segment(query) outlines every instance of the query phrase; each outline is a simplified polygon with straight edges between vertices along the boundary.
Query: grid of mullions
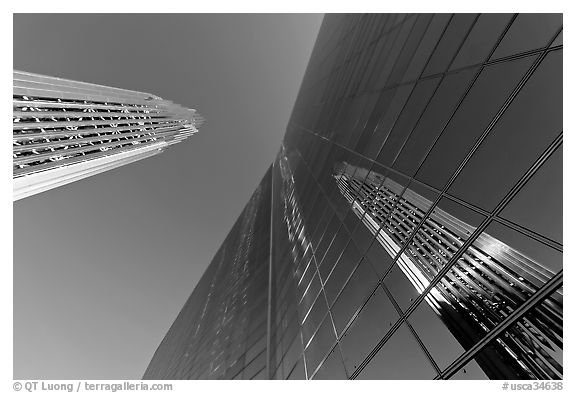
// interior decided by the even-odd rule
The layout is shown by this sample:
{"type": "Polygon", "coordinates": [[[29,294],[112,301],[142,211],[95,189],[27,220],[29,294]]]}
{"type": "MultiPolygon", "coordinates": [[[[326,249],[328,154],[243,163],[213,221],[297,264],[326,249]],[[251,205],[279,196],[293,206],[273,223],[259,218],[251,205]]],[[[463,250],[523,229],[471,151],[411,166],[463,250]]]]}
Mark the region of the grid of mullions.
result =
{"type": "MultiPolygon", "coordinates": [[[[311,62],[306,74],[306,80],[312,79],[313,83],[303,84],[291,122],[291,130],[288,131],[286,139],[288,143],[298,144],[305,153],[309,151],[309,156],[313,157],[308,165],[310,166],[312,172],[319,173],[316,169],[322,164],[322,160],[327,158],[318,152],[330,150],[330,145],[338,145],[343,147],[343,150],[348,149],[351,154],[355,150],[353,145],[347,145],[345,138],[338,138],[333,130],[339,126],[333,124],[336,117],[329,112],[338,113],[346,110],[346,108],[340,108],[340,110],[326,108],[335,101],[340,99],[332,94],[327,94],[324,85],[318,86],[322,80],[331,77],[335,78],[335,72],[340,66],[333,67],[325,66],[327,62],[333,66],[333,62],[328,56],[336,57],[335,53],[340,53],[341,58],[343,53],[350,53],[348,49],[342,49],[330,48],[329,43],[324,43],[323,47],[317,42],[316,47],[322,48],[325,54],[324,60],[319,60],[319,56],[311,62]],[[330,143],[324,143],[325,146],[319,148],[320,143],[314,145],[310,136],[301,136],[306,133],[318,136],[322,138],[331,139],[330,143]],[[323,72],[324,76],[310,76],[314,71],[314,64],[323,64],[317,68],[323,72]],[[303,140],[298,142],[293,129],[298,129],[299,134],[303,140]],[[329,99],[324,100],[317,98],[323,93],[324,97],[329,99]],[[322,117],[326,118],[323,126],[321,122],[322,117]],[[333,53],[327,55],[325,53],[333,53]],[[306,93],[310,90],[310,94],[306,93]],[[332,119],[333,123],[329,123],[332,119]],[[307,116],[306,111],[309,113],[307,116]],[[305,102],[303,101],[305,96],[305,102]]],[[[482,215],[489,217],[481,228],[486,228],[491,220],[497,221],[501,222],[517,231],[554,249],[561,252],[562,248],[561,241],[559,242],[534,230],[530,229],[497,215],[492,211],[487,210],[472,204],[452,195],[446,193],[446,189],[435,189],[439,196],[442,196],[462,205],[467,208],[482,215]]],[[[562,44],[556,40],[547,50],[546,48],[555,38],[561,27],[561,22],[556,27],[552,29],[547,40],[539,47],[535,45],[531,50],[521,54],[515,52],[507,58],[503,58],[496,60],[490,60],[479,64],[483,67],[487,67],[493,64],[498,64],[505,61],[512,61],[523,56],[527,57],[532,55],[536,60],[530,69],[525,70],[526,76],[519,80],[518,86],[511,92],[512,98],[508,99],[508,104],[521,89],[545,56],[547,51],[562,49],[555,44],[562,44]]],[[[522,185],[528,182],[529,178],[538,170],[548,157],[552,156],[561,143],[561,133],[560,136],[552,140],[548,146],[544,145],[542,147],[543,153],[526,174],[523,181],[513,190],[514,194],[511,194],[507,201],[508,202],[516,192],[520,190],[522,185]]],[[[339,34],[334,31],[328,33],[325,31],[321,31],[318,41],[328,35],[332,37],[332,42],[344,47],[345,43],[341,37],[352,34],[352,27],[354,18],[349,18],[348,23],[333,23],[332,26],[337,26],[341,28],[339,34]],[[336,35],[340,37],[340,41],[335,39],[336,35]]],[[[508,22],[502,26],[500,36],[496,38],[492,44],[495,48],[509,30],[513,32],[513,22],[521,23],[520,17],[511,15],[508,22]]],[[[307,191],[303,193],[315,194],[310,191],[309,180],[306,176],[301,176],[301,178],[296,180],[296,184],[302,184],[307,191]]],[[[337,90],[339,86],[341,92],[343,90],[341,85],[346,82],[344,78],[332,82],[332,89],[337,90]]],[[[372,165],[378,156],[373,155],[359,158],[367,161],[372,165]]],[[[368,114],[360,112],[365,119],[356,120],[356,124],[366,125],[368,114]]],[[[350,124],[354,124],[354,120],[346,119],[344,115],[344,119],[339,118],[336,122],[340,124],[345,123],[350,124]]],[[[381,160],[377,160],[377,164],[383,168],[395,171],[394,165],[382,165],[381,160]]],[[[478,147],[483,138],[467,153],[468,159],[478,147]]],[[[428,185],[420,183],[419,180],[412,178],[407,181],[417,182],[426,187],[433,189],[435,188],[428,185]]],[[[330,200],[331,191],[327,191],[324,199],[324,203],[330,200]]],[[[376,17],[387,18],[391,21],[390,16],[377,16],[369,15],[364,18],[376,17]]],[[[321,189],[323,181],[327,181],[326,176],[317,182],[321,189]]],[[[323,204],[321,202],[313,203],[307,198],[306,203],[310,203],[315,206],[323,204]]],[[[561,270],[555,272],[557,273],[554,279],[561,279],[561,270]]],[[[481,18],[476,16],[471,20],[476,23],[482,20],[481,18]]],[[[352,371],[353,377],[362,376],[358,371],[352,371]]],[[[463,67],[463,69],[478,67],[474,64],[469,66],[463,67]]],[[[329,236],[323,237],[331,239],[335,236],[332,231],[329,236]]],[[[404,17],[396,16],[393,21],[401,20],[404,17]]],[[[498,115],[501,115],[508,105],[505,105],[498,115]]],[[[450,21],[454,18],[450,16],[443,17],[450,21]]],[[[458,70],[451,69],[449,73],[456,73],[458,70]]],[[[502,204],[497,210],[501,211],[505,204],[502,204]]],[[[325,21],[323,25],[330,25],[329,21],[325,21]]],[[[444,72],[441,77],[451,74],[444,72]]],[[[334,207],[334,211],[339,212],[338,207],[334,207]]],[[[344,131],[351,135],[350,129],[344,131]]],[[[451,375],[443,374],[442,377],[448,377],[451,375]]],[[[405,18],[416,18],[415,16],[408,16],[405,18]]],[[[485,134],[489,134],[490,128],[488,128],[485,134]]],[[[324,252],[324,246],[321,246],[321,252],[324,252]]],[[[353,97],[354,99],[358,100],[362,97],[353,97]]],[[[328,213],[324,213],[325,217],[331,215],[328,213]]],[[[481,72],[477,71],[476,79],[481,72]]],[[[349,118],[355,114],[347,114],[349,118]]],[[[462,91],[464,97],[466,92],[468,91],[462,91]]],[[[314,52],[313,60],[317,53],[314,52]]],[[[361,365],[366,367],[366,362],[361,365]]],[[[424,16],[418,16],[417,18],[422,18],[424,16]]],[[[465,166],[461,164],[460,169],[465,166]]],[[[327,224],[324,220],[320,222],[327,224]]],[[[480,230],[474,233],[479,234],[480,230]]],[[[546,290],[552,291],[549,287],[546,290]]],[[[457,53],[453,55],[457,58],[457,53]]],[[[345,217],[340,217],[343,221],[345,217]]],[[[315,218],[315,220],[320,220],[320,218],[315,218]]],[[[339,225],[345,227],[343,223],[339,225]]],[[[443,273],[448,271],[446,268],[443,273]]],[[[433,100],[431,98],[428,104],[433,100]]],[[[562,130],[553,130],[557,132],[562,130]]],[[[330,242],[329,239],[324,242],[330,242]]],[[[467,246],[471,243],[469,240],[467,246]]],[[[362,51],[361,47],[358,52],[362,51]]],[[[556,72],[560,71],[556,68],[556,72]]],[[[392,88],[398,87],[394,85],[392,88]]],[[[366,92],[362,94],[370,94],[366,92]]],[[[358,112],[354,115],[358,116],[358,112]]],[[[382,172],[386,173],[386,169],[382,172]]],[[[322,227],[322,223],[318,226],[322,227]]],[[[494,119],[493,123],[497,122],[494,119]]],[[[411,311],[415,308],[414,306],[411,311]]]]}

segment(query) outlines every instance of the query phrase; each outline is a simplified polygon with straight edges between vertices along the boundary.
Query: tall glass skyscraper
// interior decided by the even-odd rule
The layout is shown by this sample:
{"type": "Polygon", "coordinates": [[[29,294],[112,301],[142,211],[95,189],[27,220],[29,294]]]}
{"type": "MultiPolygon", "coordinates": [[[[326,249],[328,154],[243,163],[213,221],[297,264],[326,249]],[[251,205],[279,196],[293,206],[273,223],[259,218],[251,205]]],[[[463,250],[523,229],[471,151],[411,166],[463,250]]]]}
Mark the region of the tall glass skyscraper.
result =
{"type": "Polygon", "coordinates": [[[22,72],[14,70],[13,77],[13,199],[17,200],[160,153],[168,146],[179,142],[197,132],[197,127],[204,121],[195,110],[184,108],[171,102],[150,94],[22,72]]]}
{"type": "Polygon", "coordinates": [[[149,379],[563,379],[562,150],[562,15],[554,14],[399,14],[395,15],[328,15],[324,19],[279,153],[219,251],[161,343],[143,377],[149,379]]]}

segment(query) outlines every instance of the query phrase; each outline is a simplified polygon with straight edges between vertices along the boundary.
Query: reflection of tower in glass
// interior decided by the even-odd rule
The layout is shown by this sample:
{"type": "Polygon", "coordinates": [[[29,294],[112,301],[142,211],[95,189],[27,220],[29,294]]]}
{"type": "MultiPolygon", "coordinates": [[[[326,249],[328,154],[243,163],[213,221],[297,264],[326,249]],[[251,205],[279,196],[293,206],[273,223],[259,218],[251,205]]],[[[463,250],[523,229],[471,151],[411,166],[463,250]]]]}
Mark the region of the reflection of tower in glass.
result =
{"type": "MultiPolygon", "coordinates": [[[[548,269],[486,233],[482,233],[425,298],[427,302],[438,315],[464,348],[469,349],[476,341],[499,323],[554,275],[548,269]]],[[[423,217],[433,202],[387,177],[344,162],[336,167],[334,176],[340,190],[364,225],[368,228],[391,257],[395,257],[423,217]]],[[[493,346],[494,352],[481,354],[475,359],[490,378],[499,378],[503,369],[514,369],[514,374],[528,378],[562,378],[562,367],[555,355],[555,348],[562,348],[562,308],[561,297],[558,292],[555,297],[548,300],[540,307],[529,313],[493,346]]],[[[397,259],[398,266],[418,291],[422,292],[469,236],[475,228],[441,209],[436,207],[402,253],[397,259]]]]}
{"type": "Polygon", "coordinates": [[[13,171],[15,200],[29,196],[160,153],[168,146],[179,142],[197,132],[197,128],[204,121],[195,110],[185,108],[151,94],[50,77],[17,71],[13,73],[13,171]]]}

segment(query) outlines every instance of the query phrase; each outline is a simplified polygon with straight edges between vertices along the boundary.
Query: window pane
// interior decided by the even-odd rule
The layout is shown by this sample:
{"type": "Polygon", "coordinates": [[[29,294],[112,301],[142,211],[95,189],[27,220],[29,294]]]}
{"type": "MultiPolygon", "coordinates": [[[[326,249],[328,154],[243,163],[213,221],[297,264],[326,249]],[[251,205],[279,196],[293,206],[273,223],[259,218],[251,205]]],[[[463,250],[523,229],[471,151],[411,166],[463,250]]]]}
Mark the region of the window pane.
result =
{"type": "Polygon", "coordinates": [[[410,33],[416,19],[416,17],[406,18],[399,30],[399,32],[391,49],[387,54],[385,62],[379,72],[379,77],[375,85],[376,88],[381,88],[395,83],[389,78],[393,67],[397,62],[400,52],[404,48],[409,33],[410,33]]]}
{"type": "Polygon", "coordinates": [[[409,81],[417,79],[420,75],[426,62],[430,56],[443,31],[451,16],[451,14],[435,14],[411,62],[409,67],[404,76],[403,81],[409,81]]]}
{"type": "Polygon", "coordinates": [[[500,216],[562,244],[562,226],[563,216],[562,211],[563,171],[562,164],[563,160],[562,147],[560,147],[544,164],[504,209],[500,216]]]}
{"type": "Polygon", "coordinates": [[[306,379],[303,361],[304,360],[300,359],[291,372],[291,373],[288,378],[288,379],[293,380],[304,380],[306,379]]]}
{"type": "Polygon", "coordinates": [[[411,135],[406,144],[403,148],[394,166],[397,169],[409,176],[413,176],[416,170],[430,147],[442,130],[474,75],[477,71],[477,68],[472,68],[453,74],[447,75],[443,81],[411,135]]]}
{"type": "Polygon", "coordinates": [[[489,379],[486,374],[482,370],[476,361],[472,359],[472,360],[468,363],[449,379],[456,380],[487,380],[489,379]]]}
{"type": "Polygon", "coordinates": [[[403,311],[406,311],[420,293],[407,277],[409,270],[401,270],[396,264],[385,278],[383,284],[388,290],[403,311]]]}
{"type": "Polygon", "coordinates": [[[388,80],[388,85],[399,83],[406,72],[407,68],[411,61],[433,17],[433,14],[419,14],[417,17],[414,27],[411,32],[402,49],[400,56],[396,62],[388,80]]]}
{"type": "Polygon", "coordinates": [[[443,322],[440,315],[437,314],[426,301],[423,301],[410,316],[409,321],[412,326],[439,367],[442,370],[452,363],[456,358],[462,354],[464,350],[455,337],[443,322]]]}
{"type": "Polygon", "coordinates": [[[340,230],[334,239],[329,249],[326,253],[322,262],[319,268],[320,273],[323,281],[327,281],[326,280],[333,267],[334,266],[348,243],[350,235],[343,226],[340,230]]]}
{"type": "Polygon", "coordinates": [[[386,272],[392,263],[392,258],[390,255],[380,243],[378,240],[374,240],[366,255],[367,259],[369,260],[373,267],[380,277],[386,272]]]}
{"type": "Polygon", "coordinates": [[[512,55],[517,53],[540,48],[545,46],[562,25],[562,14],[534,14],[529,13],[525,14],[520,14],[516,19],[491,58],[495,59],[501,57],[512,55]]]}
{"type": "Polygon", "coordinates": [[[364,154],[368,157],[373,158],[377,156],[381,146],[388,136],[410,93],[414,85],[410,84],[382,92],[384,98],[381,106],[377,105],[375,111],[373,122],[369,122],[368,126],[372,125],[373,132],[365,140],[364,144],[357,146],[356,150],[364,154]]]}
{"type": "Polygon", "coordinates": [[[360,312],[358,316],[340,340],[340,344],[343,352],[344,360],[347,369],[351,373],[355,371],[358,366],[398,319],[399,317],[398,313],[382,289],[379,286],[376,291],[360,312]]]}
{"type": "Polygon", "coordinates": [[[307,344],[313,334],[322,320],[325,316],[328,310],[324,297],[320,294],[317,299],[314,305],[311,309],[307,316],[302,325],[302,330],[304,343],[307,344]]]}
{"type": "Polygon", "coordinates": [[[425,69],[423,76],[437,73],[444,72],[452,60],[462,41],[473,24],[477,14],[455,14],[441,39],[425,69]]]}
{"type": "Polygon", "coordinates": [[[533,61],[535,57],[527,57],[486,67],[481,73],[447,127],[434,147],[415,177],[437,188],[442,189],[469,151],[477,139],[488,125],[533,61]]]}
{"type": "Polygon", "coordinates": [[[355,245],[351,241],[347,246],[344,252],[334,268],[325,285],[325,291],[329,303],[332,303],[340,290],[360,260],[360,255],[355,245]]]}
{"type": "Polygon", "coordinates": [[[401,114],[395,123],[393,129],[388,136],[378,156],[377,160],[384,165],[391,165],[395,160],[399,152],[412,130],[434,91],[440,80],[439,78],[425,80],[417,84],[401,114]]]}
{"type": "Polygon", "coordinates": [[[316,273],[310,283],[306,291],[306,292],[301,301],[301,309],[305,315],[317,296],[321,287],[320,279],[319,278],[318,273],[316,273]]]}
{"type": "Polygon", "coordinates": [[[473,64],[481,63],[485,61],[509,22],[513,14],[482,14],[479,18],[458,54],[450,69],[454,69],[473,64]]]}
{"type": "Polygon", "coordinates": [[[371,245],[374,238],[374,234],[369,230],[369,227],[362,222],[356,226],[353,236],[353,240],[357,246],[361,255],[363,255],[371,245]]]}
{"type": "Polygon", "coordinates": [[[308,374],[311,376],[316,369],[320,362],[331,348],[336,340],[331,320],[328,315],[324,320],[320,328],[316,333],[309,345],[306,349],[305,352],[308,374]]]}
{"type": "Polygon", "coordinates": [[[341,357],[338,351],[338,346],[336,346],[324,362],[318,371],[314,376],[313,379],[318,380],[334,380],[347,379],[346,372],[342,363],[341,357]]]}
{"type": "Polygon", "coordinates": [[[546,148],[562,131],[562,50],[549,53],[509,107],[448,190],[451,194],[485,209],[491,211],[525,172],[538,158],[546,148]],[[521,140],[521,149],[517,144],[521,140]]]}
{"type": "Polygon", "coordinates": [[[350,319],[363,303],[374,288],[378,280],[376,274],[368,263],[362,261],[349,280],[341,294],[336,301],[332,308],[332,313],[338,334],[340,334],[350,319]]]}
{"type": "Polygon", "coordinates": [[[516,256],[522,263],[516,262],[520,266],[526,265],[526,269],[542,273],[538,274],[534,273],[534,277],[539,277],[539,280],[548,281],[543,277],[548,277],[562,269],[562,254],[545,245],[503,225],[493,221],[486,230],[487,234],[491,235],[494,239],[481,236],[478,240],[487,251],[492,252],[497,256],[502,255],[497,252],[510,252],[516,254],[521,254],[516,256]]]}
{"type": "Polygon", "coordinates": [[[357,379],[404,379],[408,380],[433,379],[436,374],[434,369],[422,349],[418,344],[407,326],[404,323],[384,345],[370,362],[359,375],[357,379]]]}
{"type": "Polygon", "coordinates": [[[557,46],[559,45],[563,45],[563,31],[561,31],[555,39],[553,43],[552,42],[551,47],[557,46]]]}

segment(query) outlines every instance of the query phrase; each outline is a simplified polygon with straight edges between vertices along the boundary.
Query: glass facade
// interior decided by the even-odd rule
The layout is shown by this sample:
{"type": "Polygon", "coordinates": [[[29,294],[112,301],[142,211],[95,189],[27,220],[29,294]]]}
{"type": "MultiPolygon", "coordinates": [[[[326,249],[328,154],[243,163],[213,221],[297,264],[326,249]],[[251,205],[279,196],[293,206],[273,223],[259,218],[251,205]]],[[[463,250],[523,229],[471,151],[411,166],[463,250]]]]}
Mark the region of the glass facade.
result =
{"type": "Polygon", "coordinates": [[[143,378],[391,379],[563,379],[562,154],[562,14],[326,15],[317,40],[280,151],[265,177],[151,361],[143,378]]]}

